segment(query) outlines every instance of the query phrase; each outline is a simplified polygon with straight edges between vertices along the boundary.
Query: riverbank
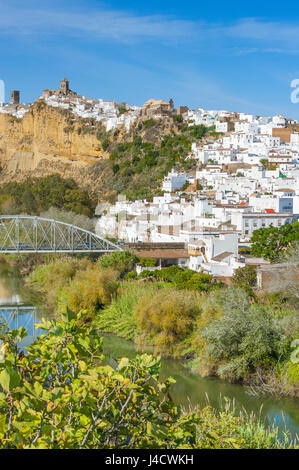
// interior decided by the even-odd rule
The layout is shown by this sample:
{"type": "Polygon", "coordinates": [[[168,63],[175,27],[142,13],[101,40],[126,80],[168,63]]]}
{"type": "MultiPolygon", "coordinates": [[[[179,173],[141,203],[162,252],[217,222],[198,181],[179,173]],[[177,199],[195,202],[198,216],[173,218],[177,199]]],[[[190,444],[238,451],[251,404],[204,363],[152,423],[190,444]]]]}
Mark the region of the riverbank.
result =
{"type": "Polygon", "coordinates": [[[168,268],[168,279],[150,280],[131,279],[125,273],[131,270],[135,260],[128,252],[104,256],[95,263],[87,259],[70,258],[66,257],[37,267],[30,276],[28,285],[43,295],[45,302],[59,315],[66,306],[75,311],[86,310],[98,331],[111,332],[126,339],[133,340],[141,350],[150,345],[156,355],[183,360],[194,371],[204,377],[215,376],[233,383],[239,383],[249,388],[252,394],[266,394],[299,397],[299,365],[291,361],[291,342],[299,336],[299,320],[298,311],[292,302],[278,294],[260,299],[240,288],[218,286],[205,279],[199,278],[191,282],[184,272],[168,268]]]}
{"type": "MultiPolygon", "coordinates": [[[[280,438],[284,438],[286,432],[294,438],[297,434],[299,437],[299,404],[298,400],[288,397],[274,397],[270,395],[254,396],[248,394],[243,386],[239,384],[233,384],[215,377],[202,377],[197,373],[192,372],[190,368],[186,367],[186,363],[176,359],[163,359],[161,361],[160,380],[164,381],[169,376],[173,377],[176,382],[171,385],[170,392],[172,399],[177,403],[186,408],[198,406],[202,408],[208,405],[219,411],[223,410],[228,405],[235,415],[246,412],[248,416],[253,415],[259,418],[265,427],[276,425],[278,429],[280,438]]],[[[103,333],[103,349],[105,354],[109,356],[112,366],[115,358],[127,357],[132,360],[141,352],[132,341],[120,338],[113,334],[103,333]]],[[[145,351],[151,353],[152,347],[145,351]]]]}
{"type": "MultiPolygon", "coordinates": [[[[233,416],[239,419],[238,426],[242,426],[252,435],[261,437],[255,440],[248,435],[247,445],[243,440],[242,446],[260,447],[265,448],[270,445],[274,448],[284,445],[286,437],[289,443],[299,431],[299,408],[296,400],[289,398],[278,398],[268,395],[260,397],[248,396],[243,386],[213,377],[202,378],[198,373],[194,374],[190,369],[186,369],[177,355],[175,359],[162,359],[160,375],[160,380],[164,381],[169,376],[175,377],[176,383],[172,383],[169,391],[172,401],[186,408],[199,406],[202,411],[209,405],[213,414],[201,415],[208,416],[215,422],[215,426],[226,426],[233,416]],[[273,425],[278,428],[273,431],[273,425]],[[266,437],[270,432],[271,438],[266,437]]],[[[107,304],[91,310],[81,310],[80,317],[80,325],[85,328],[91,324],[97,329],[97,337],[104,337],[104,353],[110,356],[114,368],[123,356],[133,360],[136,356],[136,348],[133,342],[122,340],[115,336],[104,334],[100,331],[97,322],[102,315],[107,314],[107,309],[112,308],[113,303],[122,298],[121,308],[115,309],[119,319],[124,308],[124,298],[126,298],[127,312],[126,319],[131,318],[133,326],[136,320],[131,316],[132,308],[139,302],[139,298],[146,294],[155,297],[161,293],[172,292],[173,286],[168,283],[161,282],[157,283],[132,281],[132,282],[116,277],[113,281],[113,285],[116,289],[107,304]],[[130,290],[134,295],[129,295],[130,290]]],[[[39,292],[44,300],[49,298],[47,292],[52,292],[51,300],[59,293],[59,299],[67,301],[77,291],[75,301],[80,303],[87,300],[89,291],[84,292],[85,287],[92,281],[92,291],[99,287],[107,278],[106,274],[100,278],[96,274],[103,269],[100,265],[95,269],[94,263],[83,264],[75,262],[70,263],[68,259],[61,259],[57,266],[57,260],[52,266],[46,263],[38,268],[39,276],[34,276],[35,281],[39,278],[39,292]],[[67,265],[69,278],[65,275],[67,265]],[[82,298],[77,292],[84,293],[82,298]],[[45,293],[40,292],[42,286],[45,293]]],[[[7,264],[5,269],[2,265],[2,281],[13,289],[20,287],[20,279],[24,280],[15,269],[11,270],[7,264]]],[[[43,303],[41,316],[50,319],[54,317],[48,313],[52,309],[46,309],[43,303]]],[[[106,286],[101,293],[98,289],[96,296],[92,300],[104,299],[101,295],[108,292],[106,286]]],[[[56,310],[56,318],[62,318],[63,307],[67,304],[62,304],[56,310]]],[[[20,325],[25,324],[22,319],[25,314],[20,313],[21,317],[16,323],[20,325]]],[[[27,278],[26,289],[31,287],[30,279],[27,278]]],[[[28,312],[26,309],[26,325],[33,322],[28,322],[28,312]]],[[[193,302],[197,302],[199,296],[193,295],[193,302]]],[[[4,312],[10,318],[7,304],[4,312]]],[[[191,346],[186,343],[183,350],[191,346]]],[[[201,315],[195,314],[197,319],[203,314],[201,310],[201,315]]],[[[125,326],[124,322],[121,329],[123,333],[125,326]]],[[[128,327],[125,334],[130,334],[128,327]]],[[[190,358],[190,351],[185,358],[190,358]]],[[[7,287],[4,293],[7,298],[7,287]]],[[[134,335],[134,328],[130,333],[134,335]]],[[[150,352],[154,349],[153,343],[150,352]]],[[[225,436],[221,433],[221,439],[225,436]]]]}
{"type": "Polygon", "coordinates": [[[218,410],[210,406],[190,406],[186,408],[177,405],[171,395],[174,380],[170,377],[161,382],[160,371],[160,361],[147,354],[139,355],[133,358],[113,356],[113,365],[107,364],[107,356],[103,355],[102,342],[82,310],[77,315],[68,310],[59,320],[44,321],[40,327],[45,332],[26,348],[28,354],[20,354],[15,342],[25,337],[25,329],[2,332],[2,338],[6,345],[6,354],[0,365],[0,414],[5,418],[0,433],[0,448],[12,449],[21,448],[47,448],[134,449],[138,448],[171,449],[260,449],[297,448],[297,442],[288,430],[280,436],[276,425],[267,426],[259,415],[240,413],[226,401],[223,409],[218,410]],[[11,428],[9,417],[14,424],[11,428]]]}

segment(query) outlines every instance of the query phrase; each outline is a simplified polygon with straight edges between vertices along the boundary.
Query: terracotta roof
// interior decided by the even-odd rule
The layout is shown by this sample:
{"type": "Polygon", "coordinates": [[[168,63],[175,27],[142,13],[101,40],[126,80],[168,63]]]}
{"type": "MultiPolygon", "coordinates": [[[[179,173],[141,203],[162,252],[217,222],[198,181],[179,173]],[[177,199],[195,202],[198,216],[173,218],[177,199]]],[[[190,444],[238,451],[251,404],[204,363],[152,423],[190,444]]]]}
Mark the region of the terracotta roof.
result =
{"type": "Polygon", "coordinates": [[[286,188],[283,188],[275,190],[275,192],[295,192],[295,190],[286,188]]]}

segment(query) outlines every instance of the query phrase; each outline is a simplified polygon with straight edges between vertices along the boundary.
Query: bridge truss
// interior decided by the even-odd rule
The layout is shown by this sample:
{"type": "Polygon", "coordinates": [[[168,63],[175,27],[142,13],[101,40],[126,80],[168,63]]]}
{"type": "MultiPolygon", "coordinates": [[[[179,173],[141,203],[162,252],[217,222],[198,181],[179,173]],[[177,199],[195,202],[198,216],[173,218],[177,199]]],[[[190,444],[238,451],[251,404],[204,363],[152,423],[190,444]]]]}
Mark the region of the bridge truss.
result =
{"type": "Polygon", "coordinates": [[[116,251],[123,251],[120,247],[107,240],[96,235],[96,234],[76,226],[55,220],[31,216],[15,215],[17,216],[0,216],[0,253],[50,253],[54,252],[63,253],[108,253],[116,251]]]}

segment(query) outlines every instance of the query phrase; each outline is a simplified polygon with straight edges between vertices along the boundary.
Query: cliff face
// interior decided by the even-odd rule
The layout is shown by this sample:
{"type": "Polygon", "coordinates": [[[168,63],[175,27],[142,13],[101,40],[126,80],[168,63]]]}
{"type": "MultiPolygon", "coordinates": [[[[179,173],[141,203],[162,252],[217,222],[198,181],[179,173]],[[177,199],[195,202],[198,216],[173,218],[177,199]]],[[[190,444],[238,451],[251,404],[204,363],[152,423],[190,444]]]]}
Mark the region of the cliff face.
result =
{"type": "Polygon", "coordinates": [[[182,132],[171,116],[166,116],[162,119],[146,119],[142,116],[134,122],[129,132],[122,126],[116,128],[108,134],[101,123],[92,119],[83,119],[63,109],[49,106],[39,100],[30,109],[21,120],[7,114],[0,114],[0,183],[23,180],[28,177],[43,177],[56,173],[65,178],[72,178],[84,189],[103,200],[115,200],[118,194],[127,191],[134,199],[143,197],[160,186],[160,180],[169,170],[168,159],[181,159],[186,155],[181,155],[182,147],[187,155],[187,149],[181,141],[168,144],[174,148],[161,151],[160,147],[163,136],[175,136],[182,132]],[[140,141],[133,144],[134,137],[139,137],[140,141]],[[148,143],[149,147],[143,147],[142,143],[148,143]],[[119,147],[119,144],[128,144],[119,147]]]}
{"type": "Polygon", "coordinates": [[[62,110],[47,106],[37,102],[23,118],[19,120],[7,114],[0,114],[0,153],[1,181],[20,180],[28,176],[43,176],[54,173],[58,173],[65,177],[72,177],[76,180],[80,180],[85,169],[97,161],[106,158],[100,143],[96,136],[96,132],[100,125],[86,120],[75,119],[72,115],[62,110]]]}

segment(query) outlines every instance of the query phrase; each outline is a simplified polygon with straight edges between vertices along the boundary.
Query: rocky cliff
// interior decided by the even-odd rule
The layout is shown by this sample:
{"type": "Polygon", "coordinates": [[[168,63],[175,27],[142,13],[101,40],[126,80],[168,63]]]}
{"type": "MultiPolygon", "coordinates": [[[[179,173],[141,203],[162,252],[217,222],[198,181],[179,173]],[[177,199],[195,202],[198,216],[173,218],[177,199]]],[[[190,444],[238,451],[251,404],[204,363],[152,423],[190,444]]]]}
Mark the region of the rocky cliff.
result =
{"type": "Polygon", "coordinates": [[[68,111],[48,106],[41,102],[36,102],[21,120],[7,114],[0,114],[0,152],[1,182],[12,180],[21,180],[28,176],[43,176],[54,173],[58,173],[65,177],[72,177],[77,180],[82,179],[82,172],[95,162],[105,158],[105,154],[96,136],[98,131],[103,130],[100,124],[90,119],[82,119],[73,117],[68,111]]]}
{"type": "Polygon", "coordinates": [[[192,135],[196,127],[189,127],[183,122],[177,123],[172,114],[155,119],[140,115],[127,133],[123,125],[107,133],[101,123],[91,118],[83,119],[65,109],[48,106],[42,101],[37,101],[29,110],[21,120],[7,114],[0,113],[0,184],[12,181],[21,181],[28,177],[43,177],[56,173],[65,178],[73,178],[82,189],[87,189],[89,193],[101,200],[114,200],[120,192],[132,199],[145,198],[160,188],[162,179],[169,170],[174,167],[190,170],[194,162],[184,160],[191,148],[191,143],[199,137],[192,135]]]}

